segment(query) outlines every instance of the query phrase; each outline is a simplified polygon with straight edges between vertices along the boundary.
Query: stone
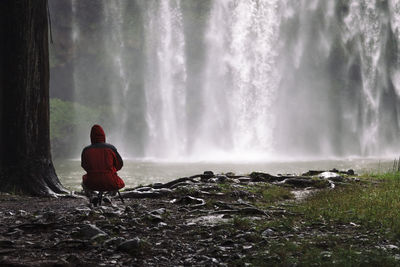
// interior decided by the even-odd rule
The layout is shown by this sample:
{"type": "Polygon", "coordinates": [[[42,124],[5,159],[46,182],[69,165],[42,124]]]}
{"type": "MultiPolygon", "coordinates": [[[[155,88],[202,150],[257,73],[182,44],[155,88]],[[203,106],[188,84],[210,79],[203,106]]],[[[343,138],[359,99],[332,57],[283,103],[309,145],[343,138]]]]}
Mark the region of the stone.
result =
{"type": "Polygon", "coordinates": [[[138,255],[145,251],[146,250],[150,249],[150,244],[136,237],[136,238],[125,241],[118,245],[117,250],[118,251],[126,252],[127,253],[133,256],[138,255]]]}
{"type": "Polygon", "coordinates": [[[250,182],[251,180],[251,178],[247,177],[241,177],[237,179],[241,182],[239,183],[246,183],[246,184],[250,182]]]}
{"type": "Polygon", "coordinates": [[[133,210],[130,206],[126,206],[124,212],[127,213],[134,211],[133,210]]]}
{"type": "Polygon", "coordinates": [[[264,230],[261,235],[263,238],[266,238],[274,235],[275,231],[273,229],[269,228],[265,230],[264,230]]]}
{"type": "Polygon", "coordinates": [[[228,177],[223,175],[219,175],[215,178],[217,178],[217,181],[218,183],[222,183],[226,182],[227,178],[228,177]]]}
{"type": "Polygon", "coordinates": [[[161,215],[165,213],[166,211],[166,209],[164,208],[159,208],[161,209],[157,209],[150,212],[152,214],[156,214],[161,215]]]}
{"type": "Polygon", "coordinates": [[[208,176],[213,177],[214,175],[215,174],[211,171],[204,171],[203,175],[206,176],[208,176]]]}
{"type": "Polygon", "coordinates": [[[14,246],[14,242],[10,240],[0,240],[0,247],[8,247],[6,248],[12,247],[14,246]]]}
{"type": "Polygon", "coordinates": [[[107,239],[108,235],[106,234],[100,233],[94,236],[90,239],[93,242],[101,242],[107,239]]]}
{"type": "Polygon", "coordinates": [[[125,239],[121,237],[114,237],[109,239],[108,239],[104,241],[103,245],[107,247],[116,246],[117,246],[123,242],[125,241],[125,239]]]}
{"type": "Polygon", "coordinates": [[[91,224],[87,224],[82,226],[81,226],[78,231],[77,234],[78,237],[82,237],[84,239],[90,239],[99,234],[107,235],[107,234],[96,226],[91,224]]]}
{"type": "Polygon", "coordinates": [[[200,205],[205,205],[205,201],[204,200],[200,198],[196,198],[191,196],[185,196],[176,201],[177,204],[182,204],[186,205],[191,204],[195,206],[200,205]]]}
{"type": "Polygon", "coordinates": [[[323,172],[319,174],[318,177],[320,178],[327,179],[331,178],[340,177],[340,175],[336,172],[323,172]]]}
{"type": "Polygon", "coordinates": [[[332,257],[332,253],[328,251],[322,251],[321,254],[320,253],[322,259],[324,260],[328,260],[332,257]]]}
{"type": "Polygon", "coordinates": [[[144,217],[145,219],[146,220],[152,223],[156,223],[163,222],[163,218],[159,215],[154,214],[150,213],[149,213],[144,217]]]}
{"type": "Polygon", "coordinates": [[[251,181],[254,182],[274,182],[283,181],[285,178],[286,177],[274,176],[267,173],[257,172],[252,172],[250,175],[251,181]]]}
{"type": "MultiPolygon", "coordinates": [[[[153,187],[146,186],[145,187],[141,187],[136,189],[136,191],[142,192],[151,190],[152,188],[153,187]]],[[[157,186],[156,183],[155,185],[157,186]]]]}
{"type": "Polygon", "coordinates": [[[319,170],[310,170],[307,172],[302,174],[302,176],[316,176],[324,172],[325,171],[319,170]]]}
{"type": "Polygon", "coordinates": [[[284,183],[295,187],[304,188],[308,187],[325,188],[329,186],[331,186],[330,185],[329,181],[325,180],[318,179],[314,179],[303,177],[297,177],[293,178],[288,178],[284,180],[284,183]]]}

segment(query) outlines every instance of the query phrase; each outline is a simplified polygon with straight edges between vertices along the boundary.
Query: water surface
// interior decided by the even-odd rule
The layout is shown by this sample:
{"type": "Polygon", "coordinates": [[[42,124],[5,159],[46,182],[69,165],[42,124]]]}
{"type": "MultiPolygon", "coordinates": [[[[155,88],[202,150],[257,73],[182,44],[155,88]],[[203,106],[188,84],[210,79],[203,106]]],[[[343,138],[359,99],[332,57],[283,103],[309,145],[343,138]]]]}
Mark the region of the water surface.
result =
{"type": "MultiPolygon", "coordinates": [[[[123,169],[118,173],[125,182],[127,187],[133,187],[143,183],[143,185],[160,182],[164,183],[174,179],[201,173],[208,170],[218,173],[234,172],[236,174],[248,174],[254,171],[266,172],[272,174],[300,174],[309,170],[314,169],[326,170],[334,168],[341,170],[345,170],[352,169],[359,173],[374,171],[388,171],[392,166],[394,160],[386,159],[347,159],[345,160],[324,160],[302,161],[259,162],[249,162],[245,163],[231,162],[166,162],[138,160],[125,160],[123,169]]],[[[79,160],[57,160],[55,163],[56,171],[62,183],[70,190],[81,190],[81,177],[86,172],[81,168],[79,160]]]]}

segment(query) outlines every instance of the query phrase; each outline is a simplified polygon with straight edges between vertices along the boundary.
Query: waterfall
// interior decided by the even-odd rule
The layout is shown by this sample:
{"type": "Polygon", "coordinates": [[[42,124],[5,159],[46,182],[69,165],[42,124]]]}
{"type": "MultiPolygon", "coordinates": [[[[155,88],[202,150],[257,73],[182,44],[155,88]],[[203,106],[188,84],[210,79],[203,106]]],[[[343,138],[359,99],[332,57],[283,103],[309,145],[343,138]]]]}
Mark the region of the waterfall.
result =
{"type": "Polygon", "coordinates": [[[179,0],[162,0],[160,1],[150,1],[146,7],[145,31],[146,35],[145,45],[146,61],[145,98],[147,110],[146,116],[146,120],[148,128],[148,142],[146,151],[146,155],[152,157],[177,157],[182,156],[186,148],[186,94],[185,90],[186,76],[185,53],[185,45],[182,16],[179,0]]]}
{"type": "Polygon", "coordinates": [[[243,157],[255,153],[267,154],[272,152],[274,123],[275,118],[271,111],[277,87],[278,74],[275,70],[276,52],[275,46],[277,42],[279,21],[277,1],[273,0],[253,1],[229,1],[213,1],[209,20],[205,36],[207,56],[204,72],[203,100],[204,108],[201,131],[196,141],[198,153],[219,153],[236,154],[243,157]]]}
{"type": "Polygon", "coordinates": [[[127,76],[127,70],[125,58],[126,51],[125,50],[125,42],[123,34],[123,30],[124,18],[123,13],[126,8],[126,1],[107,1],[104,7],[104,13],[107,26],[104,32],[112,38],[106,38],[106,50],[112,62],[113,78],[110,83],[111,87],[110,90],[112,91],[110,95],[111,99],[111,104],[114,116],[114,121],[117,122],[111,132],[114,139],[120,141],[115,144],[122,148],[121,149],[123,153],[128,153],[128,146],[123,145],[124,136],[125,132],[125,128],[128,123],[128,116],[127,109],[129,109],[129,103],[126,103],[127,95],[130,89],[130,81],[127,76]]]}
{"type": "MultiPolygon", "coordinates": [[[[181,159],[222,160],[237,158],[267,160],[271,158],[312,157],[386,156],[396,154],[400,148],[400,5],[399,1],[359,0],[340,1],[330,0],[135,0],[130,1],[122,0],[86,2],[71,0],[72,12],[71,28],[73,77],[76,101],[88,105],[110,107],[113,115],[107,126],[115,144],[128,156],[175,160],[181,159]]],[[[53,83],[53,90],[57,90],[57,83],[53,83]]]]}
{"type": "MultiPolygon", "coordinates": [[[[76,58],[78,57],[77,53],[77,49],[76,49],[78,44],[80,32],[79,31],[79,25],[77,21],[77,0],[71,0],[72,17],[71,21],[72,25],[71,36],[72,44],[73,64],[74,68],[78,66],[76,58]]],[[[73,71],[72,75],[73,79],[74,91],[77,91],[74,89],[79,87],[79,82],[77,76],[78,71],[73,71]]]]}

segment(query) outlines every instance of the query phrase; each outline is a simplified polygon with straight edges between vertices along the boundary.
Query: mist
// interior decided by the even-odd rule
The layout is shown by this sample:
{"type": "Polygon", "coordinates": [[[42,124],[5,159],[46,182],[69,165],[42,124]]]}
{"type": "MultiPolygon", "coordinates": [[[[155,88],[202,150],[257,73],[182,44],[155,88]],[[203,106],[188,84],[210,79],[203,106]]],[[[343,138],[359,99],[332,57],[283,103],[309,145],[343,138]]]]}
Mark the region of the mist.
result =
{"type": "Polygon", "coordinates": [[[167,160],[230,160],[241,159],[266,160],[311,157],[315,158],[389,156],[399,151],[399,103],[400,85],[399,78],[400,4],[393,1],[386,2],[363,0],[342,1],[328,0],[303,1],[251,0],[197,1],[193,0],[91,1],[62,0],[49,2],[54,43],[51,47],[52,146],[54,155],[76,157],[89,141],[89,130],[92,124],[99,123],[104,126],[108,138],[126,157],[167,160]]]}

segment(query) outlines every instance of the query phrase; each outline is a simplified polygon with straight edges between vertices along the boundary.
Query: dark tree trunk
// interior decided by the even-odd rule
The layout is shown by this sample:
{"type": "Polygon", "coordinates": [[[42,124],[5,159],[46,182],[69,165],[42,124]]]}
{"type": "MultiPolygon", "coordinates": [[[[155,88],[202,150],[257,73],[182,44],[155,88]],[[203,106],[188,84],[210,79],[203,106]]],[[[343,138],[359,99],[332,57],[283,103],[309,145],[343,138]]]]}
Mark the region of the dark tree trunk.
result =
{"type": "Polygon", "coordinates": [[[35,195],[49,195],[63,192],[64,190],[55,172],[51,158],[50,150],[49,125],[49,65],[48,40],[47,0],[0,0],[0,139],[0,190],[35,195]]]}

